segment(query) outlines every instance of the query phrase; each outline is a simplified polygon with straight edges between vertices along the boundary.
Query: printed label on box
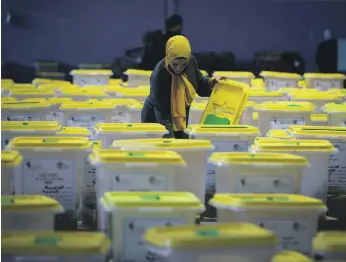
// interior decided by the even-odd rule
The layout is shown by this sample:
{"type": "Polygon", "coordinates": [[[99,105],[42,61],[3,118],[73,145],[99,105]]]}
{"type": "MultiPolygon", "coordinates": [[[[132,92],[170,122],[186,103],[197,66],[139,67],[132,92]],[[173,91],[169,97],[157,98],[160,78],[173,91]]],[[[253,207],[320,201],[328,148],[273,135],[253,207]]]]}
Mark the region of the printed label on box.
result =
{"type": "Polygon", "coordinates": [[[23,187],[23,194],[31,194],[44,195],[55,199],[59,201],[65,210],[75,210],[75,164],[73,160],[68,159],[46,160],[39,158],[26,158],[23,164],[23,171],[22,175],[23,187]]]}
{"type": "Polygon", "coordinates": [[[333,143],[334,147],[339,151],[336,153],[331,155],[329,161],[329,181],[328,185],[331,186],[344,188],[343,192],[346,192],[346,142],[340,142],[336,143],[333,143]]]}
{"type": "Polygon", "coordinates": [[[68,118],[68,126],[73,127],[82,127],[87,128],[90,132],[94,133],[94,129],[92,128],[97,124],[106,122],[105,121],[105,119],[103,115],[69,115],[68,118]]]}
{"type": "Polygon", "coordinates": [[[86,157],[84,163],[85,161],[85,174],[84,178],[83,189],[84,201],[87,203],[94,203],[96,200],[96,180],[97,174],[96,176],[97,169],[89,163],[88,157],[86,157]]]}
{"type": "Polygon", "coordinates": [[[60,123],[63,123],[64,119],[64,114],[61,112],[57,111],[55,112],[50,112],[46,114],[46,120],[49,121],[56,121],[60,123]]]}
{"type": "Polygon", "coordinates": [[[6,121],[39,121],[40,119],[39,120],[39,115],[33,114],[21,114],[19,115],[12,115],[6,116],[6,121]]]}
{"type": "Polygon", "coordinates": [[[131,121],[131,113],[129,112],[117,112],[113,114],[112,114],[110,122],[113,123],[130,123],[131,121]]]}
{"type": "Polygon", "coordinates": [[[305,125],[305,118],[303,117],[294,117],[296,118],[288,117],[273,117],[270,122],[270,129],[275,129],[282,130],[287,129],[288,126],[293,125],[305,125]]]}
{"type": "Polygon", "coordinates": [[[239,175],[237,178],[236,193],[293,193],[293,185],[292,178],[288,175],[264,176],[266,175],[239,175]]]}
{"type": "Polygon", "coordinates": [[[112,178],[112,190],[117,191],[168,191],[168,180],[166,175],[150,174],[117,174],[111,173],[110,175],[112,178]]]}

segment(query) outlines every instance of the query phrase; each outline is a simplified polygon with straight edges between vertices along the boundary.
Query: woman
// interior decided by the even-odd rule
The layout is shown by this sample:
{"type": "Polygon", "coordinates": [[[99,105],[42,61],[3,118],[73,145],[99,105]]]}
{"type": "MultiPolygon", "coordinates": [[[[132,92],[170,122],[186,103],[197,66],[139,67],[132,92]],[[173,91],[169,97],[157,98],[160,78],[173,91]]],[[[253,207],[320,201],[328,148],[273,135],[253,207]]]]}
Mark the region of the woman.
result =
{"type": "Polygon", "coordinates": [[[195,59],[191,54],[190,44],[187,38],[183,36],[174,36],[169,39],[166,44],[166,57],[158,63],[152,73],[150,81],[150,93],[144,104],[141,115],[142,122],[147,123],[159,123],[165,126],[170,133],[170,137],[181,138],[187,138],[183,131],[187,128],[190,106],[196,94],[202,97],[209,97],[215,84],[218,82],[216,78],[203,77],[198,67],[195,59]]]}

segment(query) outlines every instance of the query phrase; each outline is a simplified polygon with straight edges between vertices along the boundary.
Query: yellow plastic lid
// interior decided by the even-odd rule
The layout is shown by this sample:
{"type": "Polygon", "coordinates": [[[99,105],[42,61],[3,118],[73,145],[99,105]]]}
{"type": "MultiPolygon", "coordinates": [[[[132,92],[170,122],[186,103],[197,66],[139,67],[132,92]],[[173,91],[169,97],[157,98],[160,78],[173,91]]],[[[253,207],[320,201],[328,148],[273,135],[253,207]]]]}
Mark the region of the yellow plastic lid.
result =
{"type": "Polygon", "coordinates": [[[62,89],[61,95],[70,96],[72,97],[77,96],[95,97],[107,97],[108,95],[104,92],[100,90],[101,91],[91,90],[75,90],[69,89],[71,90],[65,89],[63,91],[62,89]]]}
{"type": "Polygon", "coordinates": [[[2,233],[2,252],[3,254],[19,256],[27,255],[44,256],[68,256],[66,255],[75,256],[77,255],[82,256],[104,254],[110,249],[110,241],[103,233],[95,232],[52,232],[38,231],[34,232],[28,231],[14,231],[12,232],[6,232],[2,233]]]}
{"type": "Polygon", "coordinates": [[[1,196],[1,210],[7,212],[11,212],[16,211],[20,212],[27,211],[45,211],[49,210],[54,211],[62,211],[63,209],[59,202],[57,200],[41,195],[17,195],[13,196],[1,196]]]}
{"type": "Polygon", "coordinates": [[[49,98],[27,98],[22,100],[22,102],[47,102],[51,104],[58,104],[70,102],[74,102],[73,101],[71,98],[65,97],[53,97],[49,98]]]}
{"type": "Polygon", "coordinates": [[[208,160],[215,163],[219,166],[227,165],[231,164],[244,165],[257,165],[259,164],[264,165],[268,164],[269,165],[277,165],[281,166],[286,165],[293,166],[291,165],[302,166],[307,166],[310,164],[305,157],[294,155],[288,154],[284,154],[260,152],[253,153],[247,152],[230,152],[224,153],[226,152],[214,152],[208,160]]]}
{"type": "Polygon", "coordinates": [[[246,105],[244,106],[247,107],[252,107],[256,105],[256,102],[254,101],[247,101],[246,105]]]}
{"type": "Polygon", "coordinates": [[[301,88],[293,87],[281,87],[283,88],[279,88],[278,91],[279,92],[286,93],[290,94],[288,93],[298,92],[302,89],[301,88]]]}
{"type": "Polygon", "coordinates": [[[110,103],[118,105],[127,105],[136,104],[140,103],[140,102],[134,99],[128,98],[101,98],[97,99],[90,99],[86,101],[89,102],[93,102],[91,103],[99,102],[103,102],[110,103]]]}
{"type": "Polygon", "coordinates": [[[129,75],[134,75],[149,76],[151,75],[152,71],[146,70],[130,69],[126,69],[128,70],[124,72],[124,74],[129,75]]]}
{"type": "Polygon", "coordinates": [[[209,203],[215,204],[215,206],[231,207],[254,208],[256,209],[261,208],[299,208],[314,209],[312,208],[326,209],[325,205],[324,205],[322,200],[305,196],[300,195],[288,194],[215,194],[209,203]]]}
{"type": "Polygon", "coordinates": [[[314,73],[306,73],[302,76],[305,78],[316,79],[338,79],[342,80],[346,79],[346,76],[344,74],[334,73],[336,74],[314,73]]]}
{"type": "Polygon", "coordinates": [[[207,104],[205,103],[192,103],[190,109],[193,110],[205,110],[207,104]]]}
{"type": "Polygon", "coordinates": [[[21,83],[23,84],[15,83],[12,85],[13,89],[25,88],[26,89],[34,89],[36,88],[35,85],[31,84],[29,84],[21,83]]]}
{"type": "Polygon", "coordinates": [[[16,98],[12,97],[1,97],[1,101],[2,103],[11,102],[17,102],[18,100],[16,98]]]}
{"type": "Polygon", "coordinates": [[[99,124],[98,124],[94,127],[95,131],[104,133],[127,132],[143,132],[148,133],[150,132],[155,133],[159,132],[160,133],[166,133],[167,131],[165,127],[163,125],[155,123],[101,123],[99,124]]]}
{"type": "Polygon", "coordinates": [[[103,199],[104,199],[108,206],[111,206],[119,208],[147,208],[151,207],[160,208],[189,208],[204,209],[203,205],[200,201],[194,194],[186,192],[106,192],[103,199]]]}
{"type": "Polygon", "coordinates": [[[274,141],[272,140],[276,141],[281,140],[280,138],[268,137],[256,137],[254,143],[255,144],[256,144],[262,141],[274,141]]]}
{"type": "Polygon", "coordinates": [[[112,78],[110,79],[109,80],[109,85],[117,85],[122,83],[122,79],[118,78],[112,78]]]}
{"type": "Polygon", "coordinates": [[[149,95],[150,91],[148,90],[132,90],[136,88],[129,88],[125,89],[125,88],[116,94],[118,95],[116,96],[120,96],[120,97],[124,96],[141,97],[145,97],[149,95]]]}
{"type": "Polygon", "coordinates": [[[1,129],[2,131],[23,130],[44,131],[56,131],[60,130],[61,127],[59,122],[53,121],[30,121],[26,122],[16,121],[2,121],[1,124],[1,129]]]}
{"type": "Polygon", "coordinates": [[[204,70],[200,70],[201,74],[204,76],[208,76],[208,72],[204,70]]]}
{"type": "Polygon", "coordinates": [[[10,85],[14,84],[14,81],[11,79],[1,79],[1,85],[10,85]]]}
{"type": "Polygon", "coordinates": [[[90,132],[87,128],[79,127],[63,127],[63,128],[55,134],[60,135],[74,135],[76,136],[81,135],[85,136],[84,135],[88,136],[92,134],[90,132]]]}
{"type": "Polygon", "coordinates": [[[138,109],[136,110],[141,109],[143,108],[143,104],[141,103],[134,103],[136,104],[126,105],[126,108],[133,109],[138,109]]]}
{"type": "Polygon", "coordinates": [[[327,122],[328,120],[328,115],[326,114],[311,114],[311,121],[314,122],[327,122]]]}
{"type": "Polygon", "coordinates": [[[212,144],[209,140],[203,140],[189,139],[185,140],[181,139],[166,139],[159,138],[155,139],[145,139],[123,140],[114,140],[112,146],[115,147],[132,147],[145,149],[148,148],[152,148],[164,150],[185,149],[210,149],[210,150],[214,148],[212,144]]]}
{"type": "Polygon", "coordinates": [[[295,111],[313,112],[315,109],[315,105],[309,102],[299,102],[279,101],[268,101],[260,104],[258,104],[254,107],[256,110],[263,111],[280,111],[297,112],[295,111]]]}
{"type": "Polygon", "coordinates": [[[286,130],[277,130],[273,129],[268,131],[267,136],[272,138],[289,139],[294,139],[294,137],[289,134],[288,134],[286,130]]]}
{"type": "Polygon", "coordinates": [[[190,125],[187,127],[187,131],[191,134],[191,133],[198,134],[213,134],[213,135],[217,134],[234,135],[242,135],[244,134],[248,135],[259,136],[260,134],[259,130],[257,127],[246,125],[235,125],[231,126],[219,125],[190,125]]]}
{"type": "Polygon", "coordinates": [[[258,112],[253,112],[252,119],[256,121],[258,120],[258,112]]]}
{"type": "Polygon", "coordinates": [[[195,248],[201,249],[206,248],[223,248],[246,247],[276,245],[277,239],[274,233],[268,230],[259,227],[253,224],[243,223],[226,223],[228,224],[194,225],[186,225],[170,227],[157,227],[148,229],[144,236],[146,241],[155,247],[164,248],[186,249],[195,248]]]}
{"type": "Polygon", "coordinates": [[[299,80],[301,79],[301,75],[293,73],[276,72],[272,71],[261,71],[260,74],[260,76],[266,78],[266,77],[271,78],[279,78],[294,79],[299,80]]]}
{"type": "Polygon", "coordinates": [[[40,148],[51,149],[49,148],[56,149],[87,149],[91,147],[91,143],[88,138],[84,137],[70,137],[49,136],[45,137],[16,137],[11,140],[8,147],[12,149],[29,149],[40,148]]]}
{"type": "Polygon", "coordinates": [[[32,95],[40,95],[53,96],[57,94],[53,91],[51,90],[12,90],[10,94],[11,95],[21,96],[32,95]]]}
{"type": "Polygon", "coordinates": [[[75,69],[70,72],[71,75],[105,75],[109,76],[113,75],[113,72],[110,70],[100,70],[82,69],[75,69]]]}
{"type": "Polygon", "coordinates": [[[313,262],[313,260],[308,257],[305,256],[300,253],[292,251],[284,251],[277,254],[272,258],[271,262],[313,262]]]}
{"type": "Polygon", "coordinates": [[[299,91],[301,92],[294,92],[290,94],[291,99],[298,100],[306,101],[307,100],[336,100],[334,101],[340,100],[340,99],[339,95],[335,94],[332,94],[328,92],[308,92],[310,91],[305,92],[299,91]]]}
{"type": "Polygon", "coordinates": [[[97,103],[89,102],[66,102],[68,103],[63,103],[60,107],[61,110],[68,110],[72,109],[79,110],[90,110],[107,109],[114,109],[115,107],[115,105],[110,103],[104,102],[95,102],[97,103]]]}
{"type": "Polygon", "coordinates": [[[346,138],[346,127],[336,126],[289,126],[287,130],[291,135],[298,136],[315,137],[313,138],[320,137],[326,138],[339,137],[346,138]]]}
{"type": "Polygon", "coordinates": [[[251,80],[251,85],[254,86],[263,86],[264,84],[263,78],[254,78],[252,79],[251,80]]]}
{"type": "Polygon", "coordinates": [[[284,96],[284,93],[279,91],[272,91],[262,90],[250,89],[249,93],[248,94],[249,97],[280,97],[284,96]]]}
{"type": "Polygon", "coordinates": [[[312,244],[315,251],[329,252],[339,252],[346,253],[346,232],[344,231],[328,231],[324,232],[319,232],[315,238],[314,237],[313,242],[312,244]]]}
{"type": "Polygon", "coordinates": [[[90,159],[94,162],[103,163],[151,163],[173,165],[181,165],[185,163],[183,159],[180,155],[173,151],[156,151],[134,150],[128,150],[106,149],[95,151],[90,155],[90,159]]]}
{"type": "Polygon", "coordinates": [[[4,166],[9,167],[18,165],[23,159],[21,155],[16,151],[4,150],[2,151],[1,152],[1,165],[4,166]]]}
{"type": "Polygon", "coordinates": [[[325,104],[325,105],[323,109],[324,112],[329,113],[346,113],[346,103],[329,103],[325,104]]]}
{"type": "Polygon", "coordinates": [[[236,71],[215,71],[213,74],[213,76],[221,76],[239,78],[243,78],[247,77],[250,78],[254,78],[254,74],[252,72],[236,71]]]}
{"type": "Polygon", "coordinates": [[[8,102],[4,103],[4,101],[1,105],[2,109],[21,109],[38,108],[47,108],[51,106],[51,104],[46,102],[25,102],[17,101],[15,102],[8,102]]]}
{"type": "Polygon", "coordinates": [[[334,146],[327,140],[263,140],[261,141],[257,141],[253,147],[254,151],[267,152],[279,151],[288,152],[334,152],[335,150],[334,146]]]}

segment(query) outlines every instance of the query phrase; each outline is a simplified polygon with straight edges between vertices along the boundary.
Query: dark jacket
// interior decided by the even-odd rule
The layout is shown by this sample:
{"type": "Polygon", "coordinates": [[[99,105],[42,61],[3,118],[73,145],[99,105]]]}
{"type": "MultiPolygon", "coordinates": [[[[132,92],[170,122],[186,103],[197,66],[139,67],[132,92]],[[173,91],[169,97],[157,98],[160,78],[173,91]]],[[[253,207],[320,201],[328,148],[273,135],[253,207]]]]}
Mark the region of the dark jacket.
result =
{"type": "MultiPolygon", "coordinates": [[[[142,115],[142,122],[170,123],[172,122],[171,107],[171,87],[172,77],[170,73],[168,72],[164,66],[164,59],[162,59],[156,66],[153,71],[151,76],[150,83],[150,93],[147,99],[143,108],[142,115]]],[[[208,85],[209,77],[203,76],[200,72],[195,58],[192,55],[188,65],[185,71],[187,77],[190,82],[195,89],[198,95],[202,97],[209,97],[212,91],[208,85]]],[[[187,121],[188,121],[189,112],[190,108],[188,106],[186,109],[187,121]]]]}

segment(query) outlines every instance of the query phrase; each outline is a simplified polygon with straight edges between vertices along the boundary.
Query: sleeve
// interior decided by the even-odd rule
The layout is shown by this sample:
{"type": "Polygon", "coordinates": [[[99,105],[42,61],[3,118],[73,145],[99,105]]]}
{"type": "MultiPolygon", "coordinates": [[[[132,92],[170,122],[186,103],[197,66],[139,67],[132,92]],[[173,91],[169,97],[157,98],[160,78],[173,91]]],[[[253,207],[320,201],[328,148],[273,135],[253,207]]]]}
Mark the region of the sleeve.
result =
{"type": "Polygon", "coordinates": [[[196,75],[198,86],[196,91],[199,96],[204,97],[210,97],[212,90],[209,85],[210,77],[206,76],[203,76],[198,67],[198,65],[197,61],[193,56],[195,66],[196,74],[196,75]]]}
{"type": "Polygon", "coordinates": [[[154,111],[157,122],[164,125],[172,122],[171,111],[171,80],[170,75],[165,70],[162,64],[159,64],[154,70],[152,74],[150,79],[151,91],[151,101],[154,106],[154,111]]]}

